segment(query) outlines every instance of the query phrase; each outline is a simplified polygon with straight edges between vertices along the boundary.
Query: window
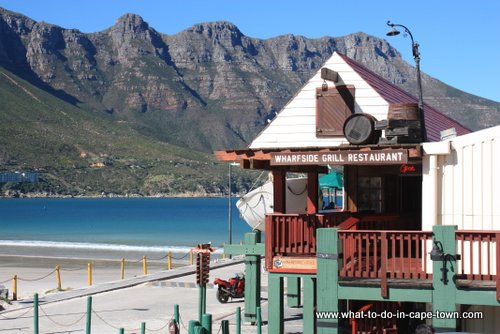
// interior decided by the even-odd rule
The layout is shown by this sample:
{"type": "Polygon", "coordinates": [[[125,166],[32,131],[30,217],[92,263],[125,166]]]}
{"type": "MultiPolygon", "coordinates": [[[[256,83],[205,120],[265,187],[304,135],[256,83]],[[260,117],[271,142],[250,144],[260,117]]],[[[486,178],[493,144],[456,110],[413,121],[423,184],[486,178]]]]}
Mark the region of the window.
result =
{"type": "Polygon", "coordinates": [[[336,86],[334,87],[329,87],[327,91],[322,91],[322,89],[318,87],[316,94],[317,99],[316,110],[316,134],[318,137],[333,136],[343,136],[343,126],[347,117],[354,113],[354,86],[336,86]]]}
{"type": "Polygon", "coordinates": [[[379,177],[359,177],[358,182],[358,211],[363,212],[371,212],[378,213],[382,212],[382,177],[378,176],[379,177]]]}

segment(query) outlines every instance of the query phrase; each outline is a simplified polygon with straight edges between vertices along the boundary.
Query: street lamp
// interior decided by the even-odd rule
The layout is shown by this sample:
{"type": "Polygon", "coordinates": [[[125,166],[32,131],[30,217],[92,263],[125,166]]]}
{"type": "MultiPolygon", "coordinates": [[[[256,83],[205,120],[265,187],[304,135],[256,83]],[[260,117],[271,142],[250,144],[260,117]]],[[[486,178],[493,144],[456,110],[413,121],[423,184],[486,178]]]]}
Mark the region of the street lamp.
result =
{"type": "Polygon", "coordinates": [[[405,32],[404,36],[409,35],[412,43],[412,52],[416,65],[417,74],[418,94],[418,106],[420,118],[422,135],[422,141],[426,142],[427,138],[424,115],[424,105],[422,87],[420,67],[420,59],[419,44],[413,40],[413,36],[410,31],[406,26],[399,24],[394,24],[387,20],[387,25],[393,28],[385,35],[390,36],[395,36],[401,33],[394,27],[399,27],[403,28],[405,32]]]}
{"type": "Polygon", "coordinates": [[[232,202],[231,198],[232,192],[232,182],[231,167],[234,166],[239,166],[239,164],[234,162],[229,164],[228,181],[228,219],[229,239],[229,244],[232,244],[232,202]]]}

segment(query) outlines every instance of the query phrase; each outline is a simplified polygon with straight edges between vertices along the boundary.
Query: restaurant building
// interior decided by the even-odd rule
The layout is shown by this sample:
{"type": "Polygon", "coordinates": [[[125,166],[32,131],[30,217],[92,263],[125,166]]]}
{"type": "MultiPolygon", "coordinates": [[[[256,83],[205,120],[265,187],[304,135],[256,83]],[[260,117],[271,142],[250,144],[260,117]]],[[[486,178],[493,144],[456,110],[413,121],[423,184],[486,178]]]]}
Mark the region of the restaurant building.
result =
{"type": "Polygon", "coordinates": [[[247,148],[215,152],[219,160],[240,162],[241,168],[267,170],[273,174],[274,213],[265,216],[265,266],[268,271],[269,333],[280,334],[285,332],[283,315],[285,283],[301,294],[300,302],[303,309],[304,333],[412,333],[417,324],[424,321],[434,326],[438,332],[466,331],[480,333],[494,333],[500,325],[500,284],[497,241],[500,236],[500,179],[494,168],[500,164],[500,127],[473,132],[426,104],[422,113],[414,97],[342,54],[335,53],[288,103],[247,148]],[[343,169],[343,210],[323,210],[319,202],[318,178],[333,166],[343,169]],[[294,208],[286,208],[286,181],[291,172],[307,174],[307,194],[306,213],[294,213],[294,208]],[[424,319],[410,318],[410,314],[427,315],[424,319]],[[352,312],[337,317],[336,311],[352,312]],[[474,319],[462,318],[472,314],[474,319]]]}

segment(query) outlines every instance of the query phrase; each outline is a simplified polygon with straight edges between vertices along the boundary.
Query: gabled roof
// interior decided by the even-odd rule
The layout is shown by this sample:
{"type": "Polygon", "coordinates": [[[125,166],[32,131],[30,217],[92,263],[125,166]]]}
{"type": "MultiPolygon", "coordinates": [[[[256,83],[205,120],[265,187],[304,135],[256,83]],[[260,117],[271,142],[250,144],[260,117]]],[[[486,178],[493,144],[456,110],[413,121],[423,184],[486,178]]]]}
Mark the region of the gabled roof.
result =
{"type": "MultiPolygon", "coordinates": [[[[338,55],[374,89],[383,99],[390,103],[418,103],[418,99],[407,92],[378,75],[357,62],[344,55],[339,53],[338,55]]],[[[440,140],[440,131],[451,128],[455,128],[458,136],[471,132],[470,130],[432,107],[424,103],[424,118],[429,142],[440,140]]]]}

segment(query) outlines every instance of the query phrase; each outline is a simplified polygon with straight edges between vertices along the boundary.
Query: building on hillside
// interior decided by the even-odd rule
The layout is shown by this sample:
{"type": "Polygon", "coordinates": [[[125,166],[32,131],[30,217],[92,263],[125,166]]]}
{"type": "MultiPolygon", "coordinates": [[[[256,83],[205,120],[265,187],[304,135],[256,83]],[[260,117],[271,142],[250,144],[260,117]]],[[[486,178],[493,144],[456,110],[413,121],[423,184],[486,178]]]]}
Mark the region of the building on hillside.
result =
{"type": "Polygon", "coordinates": [[[422,118],[415,98],[346,56],[335,53],[278,114],[247,148],[215,152],[219,160],[238,161],[242,168],[268,170],[273,174],[274,213],[265,215],[265,265],[269,273],[269,333],[284,334],[283,307],[284,282],[298,294],[302,290],[304,333],[411,333],[419,322],[428,321],[440,332],[462,331],[492,333],[500,324],[500,279],[498,275],[500,250],[496,245],[500,234],[500,178],[493,170],[498,161],[500,127],[471,133],[468,129],[426,104],[422,118]],[[343,211],[322,211],[318,199],[318,179],[332,164],[343,169],[343,211]],[[286,205],[286,179],[289,172],[307,174],[307,213],[295,214],[286,205]],[[441,134],[453,129],[456,137],[441,140],[441,134]],[[334,311],[353,311],[344,317],[331,317],[334,311]],[[481,319],[459,318],[472,314],[485,316],[481,319]],[[418,314],[421,319],[409,318],[418,314]]]}
{"type": "Polygon", "coordinates": [[[34,172],[2,172],[4,173],[0,173],[0,183],[5,183],[9,182],[13,183],[34,182],[39,182],[39,174],[34,172]]]}

